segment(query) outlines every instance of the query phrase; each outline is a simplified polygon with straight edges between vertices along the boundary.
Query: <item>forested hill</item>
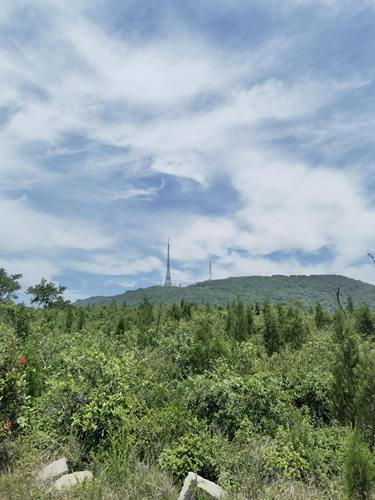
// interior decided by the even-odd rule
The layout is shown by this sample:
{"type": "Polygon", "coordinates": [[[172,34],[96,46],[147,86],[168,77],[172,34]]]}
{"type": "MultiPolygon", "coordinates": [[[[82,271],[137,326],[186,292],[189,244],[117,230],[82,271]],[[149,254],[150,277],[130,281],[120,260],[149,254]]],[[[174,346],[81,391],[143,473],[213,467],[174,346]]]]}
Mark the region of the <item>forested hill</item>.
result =
{"type": "Polygon", "coordinates": [[[183,299],[190,302],[205,304],[225,305],[239,298],[246,303],[264,302],[268,300],[272,302],[291,302],[297,300],[301,301],[307,306],[314,306],[318,301],[326,308],[336,308],[336,290],[340,286],[343,303],[350,294],[355,303],[366,302],[375,310],[375,286],[360,281],[337,275],[286,276],[275,275],[269,277],[263,276],[235,277],[219,280],[206,281],[185,287],[175,287],[167,288],[156,286],[129,291],[119,295],[105,297],[99,296],[77,301],[75,304],[79,306],[100,305],[115,303],[121,304],[125,303],[130,306],[137,305],[146,298],[153,303],[170,303],[179,302],[183,299]]]}

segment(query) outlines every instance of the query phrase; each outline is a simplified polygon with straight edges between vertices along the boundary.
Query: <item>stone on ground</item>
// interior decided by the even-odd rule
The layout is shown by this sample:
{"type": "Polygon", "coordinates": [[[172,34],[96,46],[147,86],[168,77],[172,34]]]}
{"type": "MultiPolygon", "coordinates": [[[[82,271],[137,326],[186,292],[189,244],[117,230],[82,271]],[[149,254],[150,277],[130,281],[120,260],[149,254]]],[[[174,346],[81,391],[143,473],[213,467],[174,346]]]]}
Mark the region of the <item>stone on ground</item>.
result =
{"type": "Polygon", "coordinates": [[[51,463],[42,470],[38,475],[38,480],[42,482],[46,482],[56,478],[62,475],[67,473],[68,471],[67,463],[65,457],[51,463]]]}
{"type": "Polygon", "coordinates": [[[224,490],[219,486],[215,483],[208,480],[192,472],[189,472],[186,478],[178,500],[194,500],[194,486],[199,488],[213,498],[224,498],[224,490]]]}
{"type": "Polygon", "coordinates": [[[86,480],[93,480],[93,474],[89,471],[80,471],[76,472],[62,476],[54,483],[54,489],[59,490],[72,487],[79,483],[83,482],[86,480]]]}

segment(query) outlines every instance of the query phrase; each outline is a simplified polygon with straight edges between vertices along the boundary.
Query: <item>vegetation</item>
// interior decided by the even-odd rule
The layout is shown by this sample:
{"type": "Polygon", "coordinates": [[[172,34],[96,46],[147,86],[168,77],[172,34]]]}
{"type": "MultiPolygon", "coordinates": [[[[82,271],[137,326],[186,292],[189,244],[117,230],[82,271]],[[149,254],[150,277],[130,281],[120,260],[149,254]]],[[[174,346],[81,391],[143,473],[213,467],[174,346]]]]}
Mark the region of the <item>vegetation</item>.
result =
{"type": "Polygon", "coordinates": [[[21,287],[18,280],[23,277],[21,274],[17,274],[9,275],[4,268],[0,268],[0,303],[6,301],[13,299],[17,299],[16,293],[21,287]]]}
{"type": "Polygon", "coordinates": [[[43,278],[40,283],[34,286],[30,286],[26,291],[27,294],[31,296],[31,304],[36,304],[43,307],[53,307],[57,305],[61,305],[63,301],[63,294],[66,288],[66,287],[49,282],[44,278],[43,278]]]}
{"type": "Polygon", "coordinates": [[[94,482],[73,489],[62,498],[95,499],[175,499],[187,472],[192,470],[218,483],[227,490],[229,499],[318,498],[371,498],[374,492],[375,374],[374,313],[367,307],[350,299],[345,312],[328,310],[319,304],[310,309],[299,303],[245,303],[238,299],[225,306],[191,304],[183,300],[178,304],[153,304],[146,300],[134,307],[115,303],[100,307],[77,308],[65,302],[61,295],[52,308],[47,300],[38,308],[29,308],[3,299],[0,311],[0,498],[56,498],[48,488],[39,491],[34,478],[42,464],[65,455],[72,470],[88,468],[94,472],[94,482]]]}
{"type": "Polygon", "coordinates": [[[314,307],[319,302],[324,309],[334,310],[337,306],[335,294],[338,288],[342,289],[344,303],[347,302],[347,308],[350,313],[352,303],[367,303],[373,311],[375,307],[375,286],[342,276],[333,275],[289,276],[276,275],[271,277],[260,276],[241,277],[207,281],[184,287],[173,287],[167,288],[156,286],[143,289],[131,290],[123,294],[110,297],[94,297],[77,301],[77,305],[81,306],[98,305],[105,305],[113,303],[135,306],[139,304],[146,298],[150,302],[155,304],[162,303],[167,304],[178,303],[182,300],[192,303],[217,305],[226,306],[238,299],[245,304],[289,302],[299,301],[307,307],[314,307]]]}

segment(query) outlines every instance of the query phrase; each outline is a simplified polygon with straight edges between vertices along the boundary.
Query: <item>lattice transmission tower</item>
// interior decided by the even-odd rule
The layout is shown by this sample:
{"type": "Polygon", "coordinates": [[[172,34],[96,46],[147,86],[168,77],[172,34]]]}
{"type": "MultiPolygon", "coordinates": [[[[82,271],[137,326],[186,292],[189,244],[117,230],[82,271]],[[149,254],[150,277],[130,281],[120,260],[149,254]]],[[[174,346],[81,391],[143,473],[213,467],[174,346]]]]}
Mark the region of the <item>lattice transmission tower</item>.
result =
{"type": "Polygon", "coordinates": [[[168,238],[167,257],[167,266],[166,277],[164,285],[164,287],[171,287],[172,285],[171,275],[170,268],[170,245],[169,240],[168,238]]]}

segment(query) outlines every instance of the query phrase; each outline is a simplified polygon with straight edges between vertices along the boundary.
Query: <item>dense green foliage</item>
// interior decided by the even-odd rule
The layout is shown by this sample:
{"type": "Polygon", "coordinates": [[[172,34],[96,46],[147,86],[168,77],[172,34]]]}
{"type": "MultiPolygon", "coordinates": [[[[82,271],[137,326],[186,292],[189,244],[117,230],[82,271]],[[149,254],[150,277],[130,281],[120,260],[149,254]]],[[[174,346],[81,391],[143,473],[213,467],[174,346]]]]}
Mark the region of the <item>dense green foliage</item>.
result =
{"type": "Polygon", "coordinates": [[[178,303],[182,300],[198,304],[208,304],[225,306],[239,299],[245,304],[288,302],[300,301],[307,307],[314,307],[318,301],[324,308],[332,310],[336,308],[336,290],[340,287],[342,291],[344,302],[348,301],[348,310],[351,311],[351,304],[365,302],[373,309],[375,309],[375,286],[342,276],[332,275],[292,276],[275,275],[270,277],[262,276],[241,277],[207,281],[184,287],[173,287],[167,288],[156,286],[127,292],[123,294],[110,297],[94,297],[77,301],[77,305],[83,306],[94,305],[107,305],[113,303],[121,304],[125,303],[129,306],[136,306],[146,298],[153,303],[163,303],[167,304],[178,303]]]}
{"type": "Polygon", "coordinates": [[[371,498],[373,493],[373,486],[375,478],[375,465],[373,455],[368,448],[362,441],[361,436],[358,431],[353,431],[347,443],[346,457],[344,465],[345,487],[349,498],[365,500],[371,498]]]}
{"type": "MultiPolygon", "coordinates": [[[[29,498],[20,485],[26,484],[30,495],[37,487],[33,479],[34,472],[43,462],[65,454],[72,469],[91,468],[96,478],[90,487],[76,489],[70,498],[175,498],[186,474],[191,470],[220,483],[228,492],[228,498],[352,498],[370,498],[374,484],[373,454],[375,430],[375,348],[372,327],[374,315],[365,305],[349,305],[348,319],[340,312],[330,312],[318,305],[310,310],[299,304],[245,304],[238,300],[225,307],[192,304],[154,305],[145,300],[136,307],[112,304],[104,307],[76,308],[68,304],[36,310],[6,302],[0,306],[0,451],[1,455],[0,498],[29,498]]],[[[52,495],[45,491],[43,499],[52,495]]]]}
{"type": "Polygon", "coordinates": [[[0,302],[2,302],[17,298],[16,292],[21,288],[18,280],[23,277],[21,274],[17,274],[9,275],[4,268],[0,268],[0,302]]]}
{"type": "Polygon", "coordinates": [[[31,303],[39,306],[46,307],[53,307],[57,305],[62,305],[63,299],[63,293],[67,287],[50,282],[43,278],[40,283],[34,286],[29,286],[25,293],[31,296],[31,303]]]}

